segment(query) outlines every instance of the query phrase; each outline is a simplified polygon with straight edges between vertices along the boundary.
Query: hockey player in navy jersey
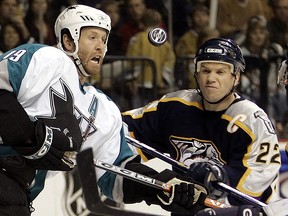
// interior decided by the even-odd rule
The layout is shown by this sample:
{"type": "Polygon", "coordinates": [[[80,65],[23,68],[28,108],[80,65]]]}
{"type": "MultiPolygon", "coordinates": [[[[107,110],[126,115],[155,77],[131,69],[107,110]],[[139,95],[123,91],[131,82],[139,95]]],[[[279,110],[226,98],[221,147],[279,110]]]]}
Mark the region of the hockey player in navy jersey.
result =
{"type": "MultiPolygon", "coordinates": [[[[266,203],[278,200],[278,175],[281,164],[278,140],[273,127],[266,113],[254,103],[241,97],[235,90],[240,81],[241,74],[245,69],[245,62],[239,46],[233,40],[220,38],[214,38],[205,42],[198,50],[195,57],[195,78],[198,85],[198,89],[181,90],[170,93],[144,107],[122,113],[124,122],[127,123],[130,134],[138,140],[151,146],[161,152],[168,153],[175,159],[190,167],[189,175],[211,188],[213,198],[224,198],[225,202],[238,206],[244,204],[240,200],[216,190],[210,183],[209,178],[212,173],[216,179],[226,183],[246,194],[266,203]]],[[[224,209],[217,215],[224,215],[224,209]]],[[[242,215],[241,207],[238,214],[242,215]]]]}
{"type": "Polygon", "coordinates": [[[147,175],[165,182],[171,183],[172,189],[170,194],[161,191],[101,170],[96,168],[99,187],[104,194],[117,202],[132,203],[140,202],[144,200],[149,203],[160,205],[165,209],[172,212],[191,213],[203,208],[203,204],[207,194],[206,188],[199,184],[178,176],[175,172],[167,170],[160,173],[140,163],[140,157],[134,154],[126,142],[124,137],[121,114],[116,105],[105,95],[100,91],[89,85],[84,84],[83,80],[88,76],[99,72],[105,55],[109,33],[111,28],[109,16],[97,9],[81,5],[76,5],[66,8],[59,16],[55,24],[55,32],[58,42],[58,48],[37,44],[28,44],[20,46],[5,53],[0,58],[0,185],[0,215],[26,216],[31,214],[31,203],[43,188],[45,180],[50,174],[49,170],[58,171],[72,170],[75,165],[75,153],[82,149],[93,148],[94,158],[147,175]]]}

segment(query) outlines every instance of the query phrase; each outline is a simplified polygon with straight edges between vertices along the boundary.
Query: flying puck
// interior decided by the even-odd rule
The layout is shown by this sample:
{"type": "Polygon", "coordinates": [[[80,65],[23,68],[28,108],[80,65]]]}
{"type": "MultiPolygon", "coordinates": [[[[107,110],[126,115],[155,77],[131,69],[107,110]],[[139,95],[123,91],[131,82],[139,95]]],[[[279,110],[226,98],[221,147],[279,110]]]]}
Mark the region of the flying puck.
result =
{"type": "Polygon", "coordinates": [[[148,34],[148,39],[151,44],[155,46],[160,46],[164,44],[166,42],[167,38],[167,33],[161,28],[154,28],[150,30],[148,34]]]}

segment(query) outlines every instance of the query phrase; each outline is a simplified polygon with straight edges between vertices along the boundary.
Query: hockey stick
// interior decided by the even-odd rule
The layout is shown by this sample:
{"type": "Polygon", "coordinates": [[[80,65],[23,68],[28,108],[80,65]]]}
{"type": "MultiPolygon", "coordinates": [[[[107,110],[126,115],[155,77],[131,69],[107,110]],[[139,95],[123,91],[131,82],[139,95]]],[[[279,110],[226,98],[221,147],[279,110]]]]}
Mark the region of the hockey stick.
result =
{"type": "Polygon", "coordinates": [[[91,147],[78,153],[76,158],[79,176],[80,181],[87,209],[94,215],[109,216],[115,215],[120,216],[156,216],[154,213],[154,215],[146,213],[127,211],[105,204],[101,199],[99,194],[98,187],[96,183],[97,181],[94,162],[93,153],[91,147]]]}
{"type": "MultiPolygon", "coordinates": [[[[176,160],[175,160],[168,156],[147,145],[131,137],[127,136],[126,135],[126,140],[129,144],[134,146],[155,157],[156,157],[168,163],[179,170],[185,173],[186,173],[189,168],[184,164],[176,160]]],[[[253,205],[261,208],[267,206],[266,204],[260,201],[241,192],[235,189],[224,183],[214,181],[216,182],[212,182],[213,186],[217,189],[224,191],[236,198],[243,201],[244,200],[249,203],[253,205]]]]}
{"type": "MultiPolygon", "coordinates": [[[[165,183],[160,181],[141,174],[122,168],[114,165],[108,164],[102,161],[97,160],[93,162],[96,167],[97,167],[105,170],[122,176],[129,179],[155,188],[161,190],[165,191],[169,193],[171,192],[171,186],[165,183]]],[[[209,198],[206,198],[204,202],[206,207],[217,208],[229,208],[233,206],[231,206],[209,198]]]]}
{"type": "MultiPolygon", "coordinates": [[[[88,209],[92,212],[99,212],[99,205],[99,200],[95,200],[95,194],[90,192],[95,190],[97,187],[95,183],[96,181],[96,175],[95,171],[94,166],[105,170],[117,174],[134,181],[165,191],[170,192],[171,186],[165,183],[160,181],[143,175],[117,166],[106,163],[102,161],[96,160],[93,159],[93,154],[92,149],[88,149],[81,152],[77,154],[77,161],[80,179],[82,186],[86,204],[88,209]],[[94,189],[91,188],[91,185],[93,185],[94,189]]],[[[214,208],[227,208],[231,207],[231,206],[209,198],[206,198],[204,202],[206,206],[214,208]]],[[[104,206],[100,206],[102,209],[100,209],[102,212],[103,207],[104,206]]]]}

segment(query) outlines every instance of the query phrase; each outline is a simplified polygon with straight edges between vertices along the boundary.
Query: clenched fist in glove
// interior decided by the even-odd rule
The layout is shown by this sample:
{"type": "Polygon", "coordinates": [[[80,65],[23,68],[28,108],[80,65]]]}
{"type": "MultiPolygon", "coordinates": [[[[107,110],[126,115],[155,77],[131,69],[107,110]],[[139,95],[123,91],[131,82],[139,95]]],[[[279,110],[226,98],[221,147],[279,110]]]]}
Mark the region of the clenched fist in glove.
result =
{"type": "Polygon", "coordinates": [[[123,190],[124,196],[123,200],[125,204],[145,201],[148,205],[153,204],[160,205],[164,209],[171,212],[183,215],[187,214],[192,215],[196,212],[204,208],[204,201],[207,196],[207,189],[202,185],[191,180],[191,178],[179,176],[176,172],[167,169],[159,173],[153,169],[139,162],[141,158],[138,156],[131,161],[126,164],[125,168],[142,174],[168,184],[171,186],[170,192],[168,193],[150,186],[145,185],[128,179],[123,179],[123,190]]]}
{"type": "Polygon", "coordinates": [[[70,170],[74,167],[75,163],[76,152],[79,151],[81,145],[82,139],[80,131],[79,126],[76,125],[76,129],[73,130],[73,137],[63,133],[60,128],[50,127],[45,124],[49,124],[49,120],[37,120],[35,133],[36,133],[37,146],[34,149],[21,147],[15,149],[22,153],[27,160],[26,163],[31,166],[37,169],[52,170],[59,170],[66,171],[70,170]],[[77,133],[78,128],[79,132],[77,133]]]}
{"type": "MultiPolygon", "coordinates": [[[[26,162],[32,168],[50,170],[70,170],[74,163],[70,159],[74,152],[79,150],[82,143],[82,138],[78,122],[73,114],[73,105],[68,104],[66,108],[63,104],[56,111],[55,116],[48,119],[39,119],[35,122],[31,121],[31,120],[24,109],[18,101],[14,93],[4,90],[0,90],[0,100],[6,103],[0,103],[0,137],[1,135],[0,143],[2,140],[4,146],[10,147],[26,158],[26,162]]],[[[60,103],[55,103],[55,105],[60,103]]]]}
{"type": "Polygon", "coordinates": [[[191,215],[194,211],[195,213],[204,207],[204,201],[207,195],[207,189],[201,185],[191,181],[191,179],[180,177],[175,177],[166,183],[172,187],[170,193],[166,192],[159,192],[157,196],[161,203],[162,208],[175,213],[183,214],[187,214],[191,215]]]}
{"type": "Polygon", "coordinates": [[[209,191],[209,197],[213,199],[218,199],[223,197],[227,194],[219,190],[215,189],[211,183],[213,181],[217,181],[225,183],[228,183],[228,178],[227,174],[225,170],[222,166],[214,164],[212,164],[208,162],[198,162],[191,164],[191,165],[186,175],[192,178],[197,182],[201,183],[207,187],[209,191]]]}

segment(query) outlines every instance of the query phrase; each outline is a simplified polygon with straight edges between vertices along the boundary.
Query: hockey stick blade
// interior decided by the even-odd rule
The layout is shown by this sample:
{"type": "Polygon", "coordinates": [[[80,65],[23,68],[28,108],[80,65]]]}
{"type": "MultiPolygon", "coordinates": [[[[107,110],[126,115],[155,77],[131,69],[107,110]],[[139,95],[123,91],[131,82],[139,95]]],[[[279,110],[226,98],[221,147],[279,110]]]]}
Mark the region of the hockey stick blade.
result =
{"type": "Polygon", "coordinates": [[[98,187],[96,183],[96,175],[93,154],[91,147],[78,153],[76,158],[79,175],[81,185],[87,209],[92,213],[96,215],[107,216],[117,215],[118,216],[156,216],[149,214],[122,210],[115,207],[109,206],[102,202],[101,198],[98,191],[98,187]]]}
{"type": "MultiPolygon", "coordinates": [[[[189,168],[184,164],[158,151],[150,146],[139,141],[131,137],[126,135],[126,139],[127,143],[140,149],[149,154],[162,160],[183,172],[186,173],[189,168]]],[[[220,190],[221,190],[242,201],[245,200],[246,202],[261,208],[268,205],[260,201],[241,192],[231,187],[224,183],[220,182],[215,182],[215,187],[220,190]]]]}

